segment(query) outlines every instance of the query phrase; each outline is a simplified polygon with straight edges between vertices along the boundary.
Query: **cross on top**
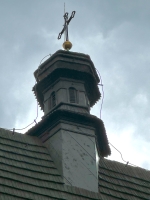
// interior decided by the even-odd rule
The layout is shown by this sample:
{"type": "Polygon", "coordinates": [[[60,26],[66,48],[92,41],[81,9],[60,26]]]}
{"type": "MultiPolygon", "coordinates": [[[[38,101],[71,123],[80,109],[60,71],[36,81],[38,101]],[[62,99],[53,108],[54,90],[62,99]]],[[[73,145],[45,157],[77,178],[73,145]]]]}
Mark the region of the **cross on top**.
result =
{"type": "Polygon", "coordinates": [[[58,39],[61,39],[62,34],[64,33],[65,37],[65,41],[69,41],[68,30],[68,26],[72,18],[74,18],[75,14],[75,11],[73,11],[69,19],[68,18],[68,12],[65,13],[63,17],[64,17],[64,26],[61,32],[60,33],[59,32],[58,39]]]}

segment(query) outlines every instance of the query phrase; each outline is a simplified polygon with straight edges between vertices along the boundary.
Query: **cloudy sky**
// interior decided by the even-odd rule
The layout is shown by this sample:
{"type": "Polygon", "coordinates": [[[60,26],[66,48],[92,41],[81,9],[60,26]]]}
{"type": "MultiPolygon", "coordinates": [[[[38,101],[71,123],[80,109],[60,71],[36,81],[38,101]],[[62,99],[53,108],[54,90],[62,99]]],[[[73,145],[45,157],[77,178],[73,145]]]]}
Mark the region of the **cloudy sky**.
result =
{"type": "MultiPolygon", "coordinates": [[[[100,73],[103,81],[104,89],[104,99],[101,114],[102,119],[105,125],[109,141],[113,145],[122,153],[124,160],[128,161],[133,164],[143,167],[150,170],[150,106],[150,58],[149,54],[150,50],[150,0],[83,0],[66,0],[66,10],[70,15],[73,10],[77,11],[75,17],[70,23],[69,32],[70,40],[73,44],[72,51],[89,54],[96,67],[100,73]]],[[[35,83],[33,73],[39,65],[43,57],[53,53],[62,48],[63,38],[57,41],[57,37],[63,26],[64,1],[58,0],[0,0],[0,84],[0,127],[9,129],[14,128],[22,128],[32,122],[36,117],[36,101],[31,89],[35,83]]],[[[122,162],[120,155],[112,146],[112,155],[108,158],[122,162]]],[[[91,109],[91,113],[100,117],[100,111],[101,101],[91,109]]],[[[43,114],[40,110],[38,121],[43,114]]]]}

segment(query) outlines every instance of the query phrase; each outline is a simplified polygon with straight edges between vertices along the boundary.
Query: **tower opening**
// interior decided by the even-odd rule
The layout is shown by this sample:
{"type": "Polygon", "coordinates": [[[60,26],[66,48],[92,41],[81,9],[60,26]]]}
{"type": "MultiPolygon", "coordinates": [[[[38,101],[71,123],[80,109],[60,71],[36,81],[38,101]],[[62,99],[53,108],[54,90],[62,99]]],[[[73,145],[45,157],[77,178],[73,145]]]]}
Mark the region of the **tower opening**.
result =
{"type": "Polygon", "coordinates": [[[52,92],[50,98],[50,109],[51,109],[56,106],[56,97],[55,92],[52,92]]]}
{"type": "Polygon", "coordinates": [[[77,103],[77,92],[75,88],[71,87],[69,89],[69,97],[70,103],[77,103]]]}

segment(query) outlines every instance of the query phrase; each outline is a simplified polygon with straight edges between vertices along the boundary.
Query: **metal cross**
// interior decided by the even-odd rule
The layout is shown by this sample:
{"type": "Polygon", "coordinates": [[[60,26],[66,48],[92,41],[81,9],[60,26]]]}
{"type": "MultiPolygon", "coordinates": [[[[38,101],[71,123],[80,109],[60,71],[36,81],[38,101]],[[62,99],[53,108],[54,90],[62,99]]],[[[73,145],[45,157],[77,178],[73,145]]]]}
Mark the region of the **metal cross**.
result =
{"type": "Polygon", "coordinates": [[[60,33],[59,32],[58,39],[61,39],[62,34],[64,33],[65,35],[65,41],[68,41],[69,40],[68,31],[68,26],[72,18],[74,18],[75,14],[75,11],[73,11],[69,19],[68,18],[68,12],[65,13],[63,17],[64,17],[64,27],[60,33]]]}

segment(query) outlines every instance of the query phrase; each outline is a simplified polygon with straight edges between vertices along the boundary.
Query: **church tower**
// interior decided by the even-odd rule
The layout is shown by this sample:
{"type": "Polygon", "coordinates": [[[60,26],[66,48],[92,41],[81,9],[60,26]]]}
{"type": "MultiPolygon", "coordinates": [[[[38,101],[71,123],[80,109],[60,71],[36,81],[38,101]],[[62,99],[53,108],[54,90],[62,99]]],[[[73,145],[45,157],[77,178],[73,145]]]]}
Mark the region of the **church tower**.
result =
{"type": "Polygon", "coordinates": [[[63,45],[65,50],[59,50],[43,63],[39,67],[34,73],[35,78],[37,82],[33,88],[35,95],[40,106],[44,113],[42,120],[34,127],[29,130],[26,134],[34,136],[38,136],[47,148],[59,172],[62,176],[64,184],[73,186],[96,192],[98,192],[98,161],[97,157],[102,157],[110,155],[110,150],[103,122],[98,118],[90,114],[90,109],[100,98],[100,92],[98,86],[99,81],[100,81],[95,69],[94,65],[89,55],[68,51],[72,45],[68,38],[68,25],[71,19],[74,17],[75,11],[73,11],[71,16],[68,21],[68,14],[64,14],[65,23],[62,31],[57,38],[60,39],[63,32],[66,31],[66,40],[63,45]]]}
{"type": "Polygon", "coordinates": [[[89,56],[84,54],[61,50],[59,50],[43,63],[34,73],[37,82],[33,89],[40,106],[44,113],[42,120],[34,127],[27,132],[27,135],[38,136],[47,147],[49,150],[50,154],[63,178],[65,184],[83,188],[91,191],[98,192],[98,165],[96,157],[99,156],[107,156],[110,154],[110,150],[103,122],[98,118],[90,114],[90,108],[100,99],[100,93],[98,87],[99,79],[92,61],[89,56]]]}

